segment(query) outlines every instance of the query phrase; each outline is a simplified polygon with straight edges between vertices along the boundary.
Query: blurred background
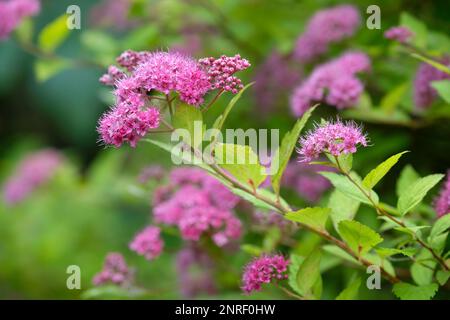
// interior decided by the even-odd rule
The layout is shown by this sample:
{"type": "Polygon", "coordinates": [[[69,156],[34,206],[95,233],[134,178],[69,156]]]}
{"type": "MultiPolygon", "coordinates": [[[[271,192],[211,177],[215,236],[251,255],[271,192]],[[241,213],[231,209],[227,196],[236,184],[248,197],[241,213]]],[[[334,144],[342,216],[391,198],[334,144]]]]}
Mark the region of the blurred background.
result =
{"type": "MultiPolygon", "coordinates": [[[[420,63],[382,36],[386,28],[403,23],[420,30],[426,39],[427,50],[449,54],[450,6],[448,1],[422,1],[400,0],[383,1],[267,0],[219,0],[215,1],[149,0],[42,0],[40,12],[30,24],[0,43],[0,181],[2,185],[13,176],[22,159],[34,151],[51,148],[59,151],[57,172],[48,183],[34,191],[24,200],[11,206],[3,198],[0,202],[0,299],[26,298],[86,298],[85,289],[92,288],[91,279],[101,268],[105,255],[111,251],[122,252],[130,265],[136,268],[138,283],[149,290],[149,298],[180,298],[173,257],[169,252],[179,246],[179,239],[167,236],[168,253],[150,263],[129,251],[128,244],[135,232],[143,227],[149,219],[151,185],[140,185],[138,178],[143,167],[157,163],[169,168],[170,160],[168,155],[147,144],[139,145],[136,150],[107,148],[98,143],[96,128],[98,117],[113,104],[111,89],[100,84],[98,79],[124,50],[178,50],[197,57],[242,54],[253,66],[239,75],[244,83],[256,81],[255,85],[245,93],[228,120],[228,128],[279,128],[282,134],[289,130],[296,119],[289,109],[289,98],[295,85],[310,73],[314,65],[338,55],[348,49],[365,51],[372,59],[372,73],[365,75],[366,93],[362,102],[375,109],[392,90],[404,84],[401,97],[391,104],[399,113],[368,112],[338,113],[341,117],[354,119],[364,124],[374,147],[362,150],[355,161],[358,170],[364,173],[391,154],[406,150],[412,151],[382,184],[380,192],[387,202],[394,201],[396,176],[408,161],[422,175],[437,172],[445,173],[450,166],[450,111],[441,103],[426,114],[416,111],[412,97],[414,76],[420,63]],[[352,4],[359,9],[363,23],[354,36],[332,46],[316,63],[304,64],[291,58],[297,39],[305,29],[308,19],[318,10],[344,3],[352,4]],[[81,8],[81,30],[72,30],[52,53],[57,59],[49,59],[34,48],[43,29],[67,11],[67,7],[76,3],[81,8]],[[374,3],[381,7],[381,30],[365,28],[366,8],[374,3]],[[68,290],[66,286],[68,265],[79,265],[82,273],[82,290],[68,290]],[[282,82],[277,80],[277,56],[286,63],[282,82]]],[[[337,270],[328,274],[331,284],[324,297],[332,297],[343,283],[337,270]]],[[[242,298],[233,277],[218,298],[242,298]]],[[[207,121],[212,122],[232,95],[224,95],[208,116],[207,121]]],[[[249,257],[243,252],[235,254],[232,264],[238,271],[249,257]]],[[[337,116],[336,108],[319,109],[315,118],[337,116]]],[[[282,298],[281,293],[269,290],[251,298],[282,298]]],[[[378,223],[373,215],[367,215],[368,225],[378,223]]],[[[305,203],[290,192],[289,197],[300,205],[305,203]]],[[[310,236],[303,243],[318,241],[310,236]]],[[[365,292],[362,297],[371,298],[371,292],[365,292]]],[[[376,297],[391,297],[389,292],[376,297]]]]}

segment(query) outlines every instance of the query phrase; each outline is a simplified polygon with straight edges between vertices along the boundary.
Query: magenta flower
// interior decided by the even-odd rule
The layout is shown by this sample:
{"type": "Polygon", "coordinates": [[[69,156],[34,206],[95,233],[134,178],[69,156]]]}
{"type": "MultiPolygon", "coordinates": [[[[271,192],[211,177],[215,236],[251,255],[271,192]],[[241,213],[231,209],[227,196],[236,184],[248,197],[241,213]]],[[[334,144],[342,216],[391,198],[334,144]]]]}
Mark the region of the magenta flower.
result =
{"type": "Polygon", "coordinates": [[[29,155],[22,161],[16,169],[13,175],[6,183],[3,190],[5,202],[11,205],[22,201],[35,190],[50,180],[56,171],[60,166],[63,160],[61,155],[57,151],[50,149],[45,149],[29,155]]]}
{"type": "Polygon", "coordinates": [[[396,41],[402,43],[407,43],[414,34],[411,30],[406,27],[402,26],[394,26],[396,27],[392,27],[385,32],[384,35],[387,39],[396,41]]]}
{"type": "Polygon", "coordinates": [[[251,65],[247,60],[243,58],[238,54],[233,57],[228,57],[224,55],[217,59],[212,57],[200,59],[199,62],[203,67],[205,67],[208,73],[208,78],[211,83],[213,89],[220,89],[225,91],[229,91],[235,94],[243,87],[241,80],[234,76],[235,73],[246,69],[251,65]]]}
{"type": "Polygon", "coordinates": [[[300,143],[301,147],[297,150],[301,158],[300,162],[310,162],[315,159],[316,159],[323,153],[328,153],[334,156],[338,156],[342,154],[356,153],[358,145],[367,146],[368,142],[366,137],[362,132],[361,128],[352,122],[343,123],[339,120],[333,123],[329,122],[323,125],[318,126],[313,130],[309,132],[306,136],[300,138],[300,143]]]}
{"type": "Polygon", "coordinates": [[[260,257],[256,258],[245,267],[244,272],[242,278],[242,289],[246,294],[250,294],[253,291],[260,291],[262,284],[269,283],[273,280],[282,280],[287,278],[288,276],[286,273],[289,263],[290,262],[281,255],[275,255],[271,256],[265,255],[260,257]]]}
{"type": "Polygon", "coordinates": [[[158,128],[160,123],[160,113],[159,109],[152,107],[145,110],[129,105],[125,103],[120,103],[106,114],[105,113],[99,121],[98,131],[103,142],[108,145],[113,145],[116,147],[120,147],[124,142],[128,142],[133,147],[135,147],[138,141],[148,133],[150,129],[158,128]]]}
{"type": "Polygon", "coordinates": [[[347,52],[338,58],[330,61],[317,67],[308,78],[297,87],[291,97],[291,109],[295,116],[300,116],[316,102],[324,101],[329,104],[334,106],[339,109],[349,108],[357,104],[364,87],[360,80],[356,76],[357,73],[369,71],[371,66],[369,58],[364,53],[358,52],[347,52]]]}
{"type": "Polygon", "coordinates": [[[161,253],[164,245],[163,241],[160,236],[161,231],[160,228],[153,226],[149,226],[145,228],[145,229],[138,233],[130,244],[130,249],[134,251],[138,254],[144,256],[148,260],[152,260],[158,257],[161,253]]]}
{"type": "Polygon", "coordinates": [[[439,195],[434,201],[434,208],[439,217],[441,217],[449,213],[450,213],[450,169],[447,174],[447,179],[444,185],[441,190],[439,195]]]}
{"type": "Polygon", "coordinates": [[[113,86],[116,82],[126,77],[125,73],[116,67],[111,65],[110,67],[109,65],[108,71],[106,74],[102,75],[100,79],[99,80],[101,84],[113,86]]]}
{"type": "Polygon", "coordinates": [[[319,11],[309,21],[305,32],[298,38],[294,52],[294,56],[303,62],[307,62],[324,53],[328,50],[329,45],[350,37],[355,33],[360,24],[361,17],[358,10],[354,6],[348,5],[341,5],[334,7],[319,11]]]}
{"type": "Polygon", "coordinates": [[[2,0],[0,3],[0,40],[6,39],[13,30],[21,23],[24,18],[38,14],[40,10],[40,4],[39,0],[2,0]]]}
{"type": "Polygon", "coordinates": [[[97,286],[102,285],[107,283],[111,283],[119,285],[123,285],[130,284],[133,279],[133,274],[127,265],[123,256],[119,253],[112,252],[107,255],[102,270],[94,276],[93,280],[93,284],[97,286]]]}
{"type": "MultiPolygon", "coordinates": [[[[431,86],[431,81],[437,81],[441,80],[450,79],[450,75],[447,74],[426,63],[421,63],[416,73],[414,84],[414,101],[416,106],[420,108],[426,108],[430,106],[436,99],[438,95],[436,90],[431,86]]],[[[441,63],[449,66],[450,60],[447,56],[445,59],[441,59],[441,63]]]]}

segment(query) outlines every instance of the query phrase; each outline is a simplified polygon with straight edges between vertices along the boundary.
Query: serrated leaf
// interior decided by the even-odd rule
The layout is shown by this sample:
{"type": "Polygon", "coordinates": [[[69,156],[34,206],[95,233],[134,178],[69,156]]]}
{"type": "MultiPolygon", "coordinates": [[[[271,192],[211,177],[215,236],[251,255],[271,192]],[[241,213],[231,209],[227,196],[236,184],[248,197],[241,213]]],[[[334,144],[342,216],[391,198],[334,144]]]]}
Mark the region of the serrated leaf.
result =
{"type": "Polygon", "coordinates": [[[303,296],[311,296],[313,287],[319,280],[320,276],[320,267],[321,253],[319,249],[315,249],[317,250],[312,251],[310,255],[302,262],[298,270],[296,277],[297,284],[298,288],[303,296]]]}
{"type": "Polygon", "coordinates": [[[353,219],[357,212],[360,204],[360,202],[347,196],[338,190],[334,190],[330,196],[327,207],[331,209],[330,216],[332,221],[335,229],[338,231],[338,225],[340,221],[345,220],[353,220],[353,219]]]}
{"type": "Polygon", "coordinates": [[[441,286],[445,285],[450,277],[450,271],[438,270],[436,274],[436,279],[441,286]]]}
{"type": "Polygon", "coordinates": [[[384,240],[378,233],[366,226],[356,221],[343,220],[339,224],[339,232],[342,238],[349,246],[352,250],[360,256],[363,255],[378,244],[384,240]]]}
{"type": "Polygon", "coordinates": [[[431,84],[431,85],[438,93],[440,97],[444,99],[447,103],[450,103],[450,81],[448,80],[442,80],[440,81],[433,81],[431,84]]]}
{"type": "Polygon", "coordinates": [[[48,52],[52,52],[61,45],[64,41],[70,34],[70,30],[67,25],[67,15],[63,14],[50,23],[45,26],[40,33],[38,38],[38,42],[39,46],[43,51],[48,52]]]}
{"type": "Polygon", "coordinates": [[[398,197],[401,193],[401,192],[420,178],[419,174],[416,172],[412,166],[408,164],[403,168],[397,181],[396,188],[396,193],[398,197]]]}
{"type": "Polygon", "coordinates": [[[450,227],[450,214],[447,214],[443,216],[436,221],[433,226],[430,233],[430,239],[438,236],[442,234],[447,231],[450,227]]]}
{"type": "Polygon", "coordinates": [[[404,215],[412,209],[421,202],[430,189],[431,189],[445,176],[442,174],[433,174],[419,179],[409,186],[402,191],[400,195],[398,200],[397,207],[401,215],[404,215]]]}
{"type": "Polygon", "coordinates": [[[195,148],[199,146],[202,142],[203,134],[203,121],[202,112],[198,108],[183,103],[178,105],[173,116],[172,123],[175,129],[184,129],[189,132],[189,136],[180,135],[184,142],[191,146],[195,148]]]}
{"type": "MultiPolygon", "coordinates": [[[[372,204],[366,195],[356,186],[343,175],[331,172],[320,172],[320,174],[327,178],[331,182],[335,188],[349,197],[356,200],[367,204],[372,205],[372,204]]],[[[379,201],[378,196],[373,190],[365,190],[366,194],[370,195],[372,201],[377,205],[379,201]]],[[[360,184],[360,179],[354,172],[350,173],[353,180],[360,184]]],[[[361,185],[362,189],[364,187],[361,185]]]]}
{"type": "Polygon", "coordinates": [[[394,255],[401,254],[408,257],[413,257],[416,251],[416,249],[412,248],[403,249],[393,248],[376,248],[375,250],[380,257],[385,258],[389,257],[394,255]]]}
{"type": "Polygon", "coordinates": [[[316,109],[317,105],[312,107],[307,111],[303,115],[295,124],[292,130],[285,134],[282,140],[281,145],[276,151],[272,159],[271,170],[272,175],[271,180],[272,186],[276,194],[279,195],[280,191],[280,183],[284,172],[293,152],[298,139],[299,134],[309,119],[312,113],[316,109]]]}
{"type": "Polygon", "coordinates": [[[402,300],[430,300],[436,293],[438,289],[438,285],[434,283],[427,285],[421,286],[417,286],[402,282],[396,283],[393,287],[393,292],[396,296],[402,300]]]}
{"type": "Polygon", "coordinates": [[[249,146],[230,144],[217,143],[214,149],[215,158],[220,167],[224,169],[234,176],[239,181],[247,185],[256,190],[261,183],[266,179],[266,169],[260,164],[257,156],[249,146]]]}
{"type": "Polygon", "coordinates": [[[406,151],[399,153],[390,157],[368,173],[363,180],[362,184],[368,189],[372,189],[389,171],[398,161],[402,155],[409,151],[406,151]]]}
{"type": "Polygon", "coordinates": [[[361,283],[361,279],[362,278],[358,277],[354,279],[349,283],[349,284],[336,298],[336,300],[354,300],[357,298],[359,290],[361,283]]]}
{"type": "Polygon", "coordinates": [[[431,283],[433,279],[434,269],[436,265],[435,261],[431,260],[433,257],[430,252],[426,250],[422,250],[415,258],[415,262],[412,264],[410,269],[412,278],[417,285],[427,285],[431,283]]]}
{"type": "Polygon", "coordinates": [[[310,227],[316,230],[324,231],[327,220],[331,209],[318,207],[314,207],[312,208],[306,208],[299,210],[295,212],[290,212],[285,215],[285,218],[293,221],[301,223],[310,227]]]}

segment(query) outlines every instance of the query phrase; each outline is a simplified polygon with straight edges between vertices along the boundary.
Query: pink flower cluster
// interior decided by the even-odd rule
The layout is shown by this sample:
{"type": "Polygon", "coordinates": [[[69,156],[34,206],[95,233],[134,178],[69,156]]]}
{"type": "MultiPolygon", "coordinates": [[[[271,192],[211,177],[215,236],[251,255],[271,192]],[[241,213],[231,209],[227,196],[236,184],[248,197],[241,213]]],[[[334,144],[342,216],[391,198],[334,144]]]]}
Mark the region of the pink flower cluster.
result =
{"type": "Polygon", "coordinates": [[[273,255],[271,256],[265,255],[260,257],[256,258],[246,266],[242,278],[242,289],[246,294],[250,294],[253,291],[257,291],[261,290],[262,284],[266,283],[270,283],[273,279],[278,280],[282,280],[287,278],[288,276],[286,273],[289,264],[289,260],[285,259],[282,255],[273,255]]]}
{"type": "MultiPolygon", "coordinates": [[[[447,74],[426,63],[421,63],[416,73],[414,84],[414,100],[416,106],[422,108],[426,108],[430,106],[436,99],[438,94],[436,90],[431,86],[431,81],[437,81],[441,80],[450,79],[450,75],[447,74]]],[[[450,65],[450,60],[447,56],[446,58],[441,59],[441,63],[442,63],[448,66],[450,65]]]]}
{"type": "Polygon", "coordinates": [[[54,174],[62,162],[62,156],[57,151],[50,149],[45,149],[28,155],[19,165],[13,175],[6,183],[3,190],[5,202],[11,205],[22,201],[36,189],[47,182],[54,174]]]}
{"type": "Polygon", "coordinates": [[[138,179],[140,183],[145,184],[151,180],[161,181],[165,175],[165,172],[163,167],[159,165],[151,165],[144,168],[143,169],[140,173],[138,179]]]}
{"type": "Polygon", "coordinates": [[[152,260],[158,257],[161,253],[164,245],[163,241],[160,236],[161,231],[160,228],[153,226],[149,226],[137,234],[129,246],[131,250],[135,251],[138,254],[144,256],[148,260],[152,260]]]}
{"type": "Polygon", "coordinates": [[[308,23],[306,30],[297,40],[294,56],[303,62],[307,62],[327,51],[330,44],[335,43],[352,36],[360,25],[361,18],[358,10],[354,6],[348,5],[342,5],[319,11],[314,15],[308,23]]]}
{"type": "Polygon", "coordinates": [[[395,26],[397,27],[392,27],[385,32],[384,35],[387,39],[396,41],[402,43],[407,43],[414,34],[411,30],[406,27],[400,26],[395,26]]]}
{"type": "Polygon", "coordinates": [[[93,6],[89,14],[89,21],[93,26],[106,27],[110,27],[120,31],[138,25],[138,19],[132,17],[129,13],[132,6],[132,0],[104,0],[99,3],[93,6]]]}
{"type": "Polygon", "coordinates": [[[40,10],[40,4],[39,0],[2,0],[0,3],[0,40],[6,39],[13,30],[21,23],[24,18],[38,14],[40,10]]]}
{"type": "Polygon", "coordinates": [[[205,252],[198,248],[193,246],[188,246],[177,253],[176,261],[177,275],[178,275],[180,288],[182,295],[188,298],[192,298],[202,293],[215,294],[217,290],[214,281],[212,273],[213,262],[205,252]]]}
{"type": "Polygon", "coordinates": [[[254,78],[254,95],[256,103],[258,106],[258,111],[267,114],[276,107],[277,102],[283,103],[286,93],[287,92],[293,89],[294,85],[298,83],[300,79],[299,71],[292,68],[287,60],[282,55],[275,51],[272,52],[258,68],[254,78]]]}
{"type": "Polygon", "coordinates": [[[124,285],[132,283],[133,278],[133,273],[128,267],[123,257],[120,253],[116,253],[112,252],[107,255],[102,270],[94,276],[93,280],[93,284],[97,286],[109,283],[120,285],[124,285]]]}
{"type": "Polygon", "coordinates": [[[445,215],[450,213],[450,169],[447,174],[447,179],[439,195],[434,201],[434,208],[439,217],[441,217],[445,215]]]}
{"type": "Polygon", "coordinates": [[[317,173],[320,171],[330,171],[331,168],[324,166],[304,163],[290,162],[285,170],[282,181],[282,185],[294,189],[303,198],[310,203],[314,203],[318,202],[323,193],[328,190],[331,186],[330,182],[325,178],[317,173]]]}
{"type": "Polygon", "coordinates": [[[200,59],[199,63],[206,68],[208,74],[208,78],[211,83],[213,89],[220,89],[225,91],[229,91],[235,94],[243,87],[241,80],[234,76],[235,73],[246,69],[251,65],[247,60],[243,58],[238,54],[233,57],[228,57],[224,55],[217,59],[212,57],[200,59]]]}
{"type": "Polygon", "coordinates": [[[150,129],[158,128],[160,123],[160,113],[159,109],[155,107],[151,107],[144,110],[140,108],[123,102],[119,104],[103,115],[99,121],[98,132],[100,133],[101,139],[105,144],[112,145],[119,147],[125,142],[127,142],[133,147],[135,147],[138,141],[148,133],[150,129]]]}
{"type": "Polygon", "coordinates": [[[300,142],[301,148],[297,149],[297,151],[301,157],[301,162],[310,162],[315,159],[316,159],[323,153],[328,153],[334,156],[338,156],[342,154],[356,153],[358,145],[367,146],[368,142],[366,137],[362,132],[361,128],[357,126],[354,122],[350,122],[344,123],[339,120],[335,122],[331,122],[318,126],[313,130],[309,132],[306,136],[300,138],[300,142]]]}
{"type": "Polygon", "coordinates": [[[308,78],[297,87],[291,97],[291,109],[296,116],[301,116],[305,111],[309,109],[314,102],[324,101],[328,104],[340,109],[351,107],[357,103],[364,87],[362,83],[356,76],[357,73],[370,71],[371,65],[370,60],[364,53],[358,52],[347,52],[341,56],[317,67],[308,78]]]}
{"type": "Polygon", "coordinates": [[[175,225],[179,228],[182,238],[186,240],[198,241],[202,235],[211,235],[213,241],[219,246],[223,246],[229,243],[230,240],[239,238],[241,234],[241,223],[231,211],[240,199],[234,195],[218,181],[201,170],[194,168],[177,168],[170,173],[170,186],[162,186],[159,190],[155,191],[154,207],[153,211],[155,222],[170,225],[175,225]]]}

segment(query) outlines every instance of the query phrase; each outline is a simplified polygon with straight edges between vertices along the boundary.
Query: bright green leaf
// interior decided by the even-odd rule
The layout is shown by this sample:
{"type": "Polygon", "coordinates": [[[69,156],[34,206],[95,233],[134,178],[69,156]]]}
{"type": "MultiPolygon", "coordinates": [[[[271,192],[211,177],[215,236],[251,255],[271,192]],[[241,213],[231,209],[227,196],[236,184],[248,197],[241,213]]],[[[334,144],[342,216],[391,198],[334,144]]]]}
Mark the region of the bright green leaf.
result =
{"type": "Polygon", "coordinates": [[[353,279],[349,284],[336,298],[336,300],[354,300],[357,298],[359,290],[361,283],[361,278],[357,277],[358,278],[353,279]]]}
{"type": "Polygon", "coordinates": [[[425,24],[421,21],[413,16],[405,12],[402,12],[400,18],[400,25],[406,27],[414,33],[411,41],[417,46],[421,48],[425,48],[427,43],[427,28],[425,24]]]}
{"type": "Polygon", "coordinates": [[[62,60],[56,60],[38,59],[34,64],[34,70],[37,82],[44,82],[48,80],[57,74],[70,66],[69,62],[62,60]]]}
{"type": "Polygon", "coordinates": [[[357,212],[360,204],[360,202],[354,199],[347,196],[338,190],[334,190],[330,196],[328,203],[328,206],[331,210],[330,216],[334,226],[337,231],[338,229],[338,225],[340,221],[345,220],[353,220],[353,219],[357,212]]]}
{"type": "Polygon", "coordinates": [[[421,177],[419,175],[412,166],[408,164],[403,168],[397,181],[396,188],[397,197],[398,196],[402,193],[402,191],[412,184],[421,177]]]}
{"type": "Polygon", "coordinates": [[[70,34],[70,30],[67,25],[67,15],[63,14],[43,28],[39,35],[38,40],[39,47],[44,51],[48,52],[52,52],[59,47],[70,34]]]}
{"type": "Polygon", "coordinates": [[[389,113],[396,109],[396,108],[400,103],[402,99],[406,93],[409,87],[409,82],[405,82],[397,86],[392,90],[388,92],[385,96],[382,97],[380,104],[380,108],[384,110],[388,113],[389,113]]]}
{"type": "Polygon", "coordinates": [[[393,288],[393,293],[402,300],[430,300],[436,293],[438,289],[438,285],[434,283],[427,285],[421,286],[417,286],[402,282],[395,284],[393,288]]]}
{"type": "Polygon", "coordinates": [[[450,277],[450,271],[438,270],[436,274],[436,279],[441,286],[445,285],[450,277]]]}
{"type": "Polygon", "coordinates": [[[390,157],[368,173],[363,180],[362,184],[368,189],[372,189],[389,171],[398,161],[402,155],[409,151],[406,151],[399,153],[390,157]]]}
{"type": "Polygon", "coordinates": [[[430,237],[430,239],[436,237],[445,232],[450,228],[450,214],[447,214],[436,220],[431,230],[430,237]]]}
{"type": "Polygon", "coordinates": [[[203,121],[202,112],[198,108],[185,104],[179,104],[176,108],[172,121],[172,125],[177,129],[185,129],[189,135],[181,135],[184,142],[191,146],[195,148],[199,146],[202,142],[203,136],[203,121]]]}
{"type": "Polygon", "coordinates": [[[305,208],[295,212],[290,212],[285,215],[285,218],[293,221],[301,223],[310,227],[315,230],[319,230],[324,231],[327,220],[331,209],[318,207],[314,207],[312,208],[305,208]]]}
{"type": "Polygon", "coordinates": [[[450,103],[450,80],[443,80],[439,81],[433,81],[431,84],[432,87],[435,88],[439,95],[441,97],[448,103],[450,103]]]}
{"type": "Polygon", "coordinates": [[[319,249],[316,249],[307,257],[300,266],[297,273],[296,277],[298,288],[303,296],[311,296],[313,287],[320,278],[320,268],[321,253],[319,249]]]}
{"type": "Polygon", "coordinates": [[[368,227],[356,221],[344,220],[339,223],[339,232],[342,238],[349,246],[353,251],[359,255],[363,255],[378,244],[383,241],[382,237],[377,233],[368,227]]]}

